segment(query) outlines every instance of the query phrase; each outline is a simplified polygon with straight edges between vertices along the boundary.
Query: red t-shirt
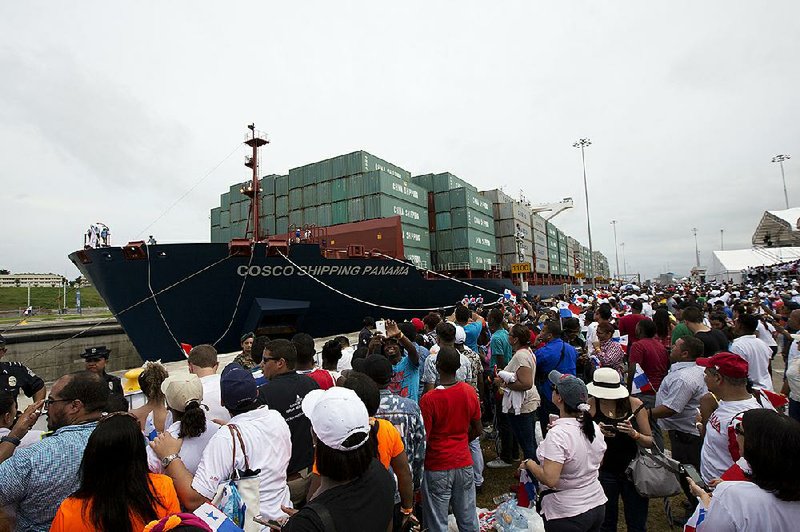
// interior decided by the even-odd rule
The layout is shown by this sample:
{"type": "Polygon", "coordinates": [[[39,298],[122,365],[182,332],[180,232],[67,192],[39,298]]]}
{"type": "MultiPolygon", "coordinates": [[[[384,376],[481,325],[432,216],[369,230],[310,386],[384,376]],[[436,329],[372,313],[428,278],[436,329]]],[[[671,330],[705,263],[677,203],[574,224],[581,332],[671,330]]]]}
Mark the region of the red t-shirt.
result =
{"type": "Polygon", "coordinates": [[[325,390],[335,386],[335,382],[331,374],[327,370],[316,368],[309,372],[298,371],[299,374],[303,374],[313,379],[318,385],[320,389],[325,390]]]}
{"type": "Polygon", "coordinates": [[[463,381],[449,387],[438,387],[423,395],[420,405],[427,437],[427,444],[425,460],[425,468],[432,471],[451,470],[471,466],[473,462],[469,448],[468,433],[471,421],[481,419],[479,400],[473,388],[463,381]]]}
{"type": "Polygon", "coordinates": [[[654,338],[644,338],[631,347],[629,347],[629,364],[631,368],[637,363],[641,366],[650,383],[656,391],[658,389],[669,368],[669,352],[661,342],[654,338]]]}
{"type": "Polygon", "coordinates": [[[648,319],[642,314],[628,314],[619,319],[618,326],[620,335],[628,335],[628,353],[630,353],[631,346],[637,341],[636,334],[636,327],[639,322],[644,319],[648,319]]]}

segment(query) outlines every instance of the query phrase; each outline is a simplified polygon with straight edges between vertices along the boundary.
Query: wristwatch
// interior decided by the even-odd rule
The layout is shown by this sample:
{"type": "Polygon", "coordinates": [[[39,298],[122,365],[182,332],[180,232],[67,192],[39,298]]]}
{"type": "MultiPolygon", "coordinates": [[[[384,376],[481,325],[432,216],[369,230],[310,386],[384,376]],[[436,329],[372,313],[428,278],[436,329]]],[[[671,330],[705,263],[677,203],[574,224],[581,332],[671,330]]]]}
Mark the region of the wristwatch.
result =
{"type": "Polygon", "coordinates": [[[164,469],[166,469],[175,459],[179,459],[180,457],[179,453],[176,453],[169,455],[161,459],[161,462],[164,469]]]}
{"type": "Polygon", "coordinates": [[[18,446],[21,444],[21,440],[15,437],[8,435],[7,435],[0,438],[0,442],[7,442],[13,444],[14,446],[18,446]]]}

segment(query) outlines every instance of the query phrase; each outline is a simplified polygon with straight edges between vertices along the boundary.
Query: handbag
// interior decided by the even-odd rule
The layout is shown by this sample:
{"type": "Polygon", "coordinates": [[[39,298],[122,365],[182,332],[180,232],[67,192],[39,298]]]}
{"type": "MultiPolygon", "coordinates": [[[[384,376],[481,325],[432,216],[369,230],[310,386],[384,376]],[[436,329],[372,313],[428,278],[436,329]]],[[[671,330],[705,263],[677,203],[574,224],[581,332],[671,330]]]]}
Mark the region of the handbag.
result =
{"type": "Polygon", "coordinates": [[[664,454],[655,446],[652,450],[639,447],[637,457],[632,460],[626,470],[626,475],[633,483],[636,490],[641,497],[652,498],[672,497],[682,492],[678,477],[680,473],[680,463],[664,454]]]}
{"type": "Polygon", "coordinates": [[[258,532],[264,527],[253,519],[260,514],[260,481],[259,476],[260,470],[251,471],[244,443],[238,427],[234,424],[227,425],[233,439],[232,462],[232,472],[229,479],[220,483],[214,497],[211,502],[230,519],[237,526],[241,528],[246,532],[258,532]],[[241,471],[236,468],[237,439],[244,457],[245,470],[241,471]]]}

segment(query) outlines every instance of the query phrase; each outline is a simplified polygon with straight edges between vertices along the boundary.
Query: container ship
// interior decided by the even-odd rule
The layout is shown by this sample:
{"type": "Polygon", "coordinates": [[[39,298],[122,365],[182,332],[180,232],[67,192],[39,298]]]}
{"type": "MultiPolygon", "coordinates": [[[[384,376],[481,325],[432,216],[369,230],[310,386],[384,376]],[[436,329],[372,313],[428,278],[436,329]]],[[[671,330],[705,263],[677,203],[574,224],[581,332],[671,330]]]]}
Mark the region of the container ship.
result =
{"type": "Polygon", "coordinates": [[[302,331],[318,337],[359,329],[364,316],[401,320],[450,307],[466,298],[492,303],[507,294],[551,296],[579,278],[608,278],[608,261],[597,251],[591,261],[587,249],[555,227],[540,212],[549,211],[551,216],[571,205],[571,200],[537,206],[510,197],[500,190],[480,191],[464,180],[448,172],[413,176],[408,171],[362,150],[289,170],[288,175],[259,175],[259,150],[269,142],[252,124],[245,142],[253,151],[244,161],[252,171],[252,179],[232,186],[220,197],[220,205],[211,209],[211,243],[149,245],[140,240],[121,247],[84,247],[68,257],[100,293],[144,360],[176,361],[185,358],[184,345],[213,344],[221,353],[237,350],[241,333],[248,331],[275,336],[287,336],[302,331]]]}

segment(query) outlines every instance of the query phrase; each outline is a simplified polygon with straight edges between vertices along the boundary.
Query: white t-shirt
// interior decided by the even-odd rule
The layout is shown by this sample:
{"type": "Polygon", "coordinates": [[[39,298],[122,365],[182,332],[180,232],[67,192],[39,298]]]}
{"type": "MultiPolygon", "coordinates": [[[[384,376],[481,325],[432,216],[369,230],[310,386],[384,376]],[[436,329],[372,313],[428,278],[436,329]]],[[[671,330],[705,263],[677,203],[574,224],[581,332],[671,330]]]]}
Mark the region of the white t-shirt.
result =
{"type": "Polygon", "coordinates": [[[607,499],[598,478],[599,470],[607,445],[599,428],[595,422],[595,439],[590,443],[582,431],[579,421],[574,418],[560,418],[556,420],[537,450],[537,456],[541,462],[546,459],[563,464],[560,477],[555,489],[560,490],[555,493],[545,496],[542,501],[543,512],[548,520],[572,517],[606,503],[607,499]]]}
{"type": "MultiPolygon", "coordinates": [[[[737,401],[720,401],[717,409],[711,414],[705,428],[705,434],[701,451],[701,476],[706,483],[713,479],[718,478],[738,459],[740,454],[731,422],[734,416],[749,409],[763,408],[752,395],[749,399],[737,401]],[[738,456],[732,457],[731,450],[738,456]]],[[[765,406],[769,404],[766,400],[765,406]]]]}
{"type": "MultiPolygon", "coordinates": [[[[256,409],[233,417],[229,422],[238,426],[244,442],[249,464],[251,470],[260,469],[260,512],[263,518],[276,520],[287,515],[280,509],[281,505],[292,507],[287,482],[287,469],[291,453],[291,435],[287,423],[277,411],[262,406],[256,409]]],[[[220,483],[229,479],[233,471],[232,458],[233,436],[227,427],[217,431],[208,443],[196,471],[192,486],[198,493],[209,499],[213,498],[220,483]]],[[[245,470],[244,455],[237,439],[235,468],[239,470],[245,470]]]]}
{"type": "Polygon", "coordinates": [[[697,532],[752,532],[797,530],[800,522],[800,502],[781,501],[774,495],[760,488],[752,482],[740,481],[730,481],[719,484],[714,491],[710,506],[697,532]]]}
{"type": "Polygon", "coordinates": [[[775,330],[774,326],[770,324],[766,326],[759,320],[757,329],[756,330],[756,334],[757,338],[763,342],[769,347],[777,346],[777,343],[775,339],[772,334],[775,330]]]}
{"type": "Polygon", "coordinates": [[[748,362],[748,376],[753,382],[755,386],[761,388],[773,391],[773,386],[772,379],[769,368],[772,352],[768,346],[754,335],[745,335],[739,337],[734,340],[730,348],[731,352],[738,354],[748,362]]]}
{"type": "Polygon", "coordinates": [[[352,345],[342,350],[342,355],[337,364],[337,371],[340,372],[352,369],[352,359],[355,349],[352,345]]]}
{"type": "Polygon", "coordinates": [[[231,419],[230,414],[226,408],[221,405],[220,374],[214,374],[200,378],[203,386],[203,404],[210,408],[206,414],[207,418],[212,420],[217,419],[227,422],[231,419]]]}
{"type": "MultiPolygon", "coordinates": [[[[184,438],[179,452],[182,462],[192,475],[194,475],[202,457],[205,448],[210,440],[219,429],[221,427],[209,419],[206,419],[206,429],[199,437],[188,437],[184,438]]],[[[151,472],[160,474],[164,473],[161,461],[153,451],[149,444],[147,447],[148,467],[151,472]]],[[[180,431],[181,422],[177,421],[169,426],[165,431],[177,439],[180,431]]]]}

